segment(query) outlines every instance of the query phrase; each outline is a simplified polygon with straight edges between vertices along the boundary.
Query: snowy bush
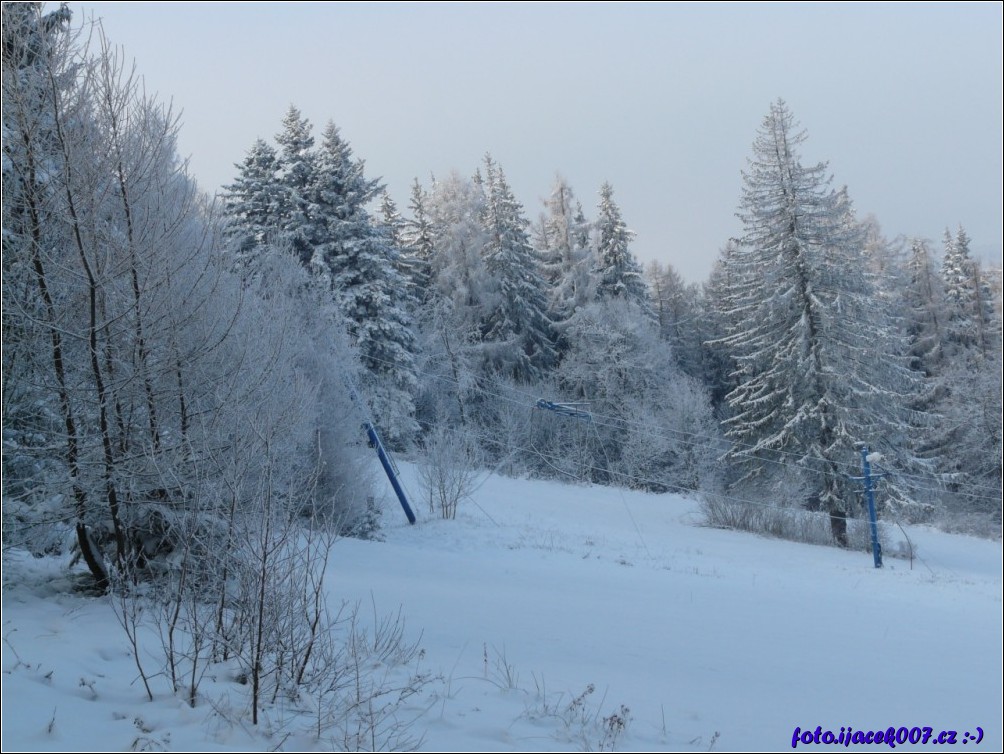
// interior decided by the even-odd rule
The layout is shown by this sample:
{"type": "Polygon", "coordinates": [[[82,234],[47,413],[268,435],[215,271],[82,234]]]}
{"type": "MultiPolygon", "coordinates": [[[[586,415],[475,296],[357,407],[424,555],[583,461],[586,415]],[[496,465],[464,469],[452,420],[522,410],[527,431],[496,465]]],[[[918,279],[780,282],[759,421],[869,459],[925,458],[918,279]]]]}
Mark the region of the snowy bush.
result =
{"type": "Polygon", "coordinates": [[[428,499],[430,513],[439,515],[445,519],[455,519],[459,502],[471,494],[481,471],[481,454],[477,444],[466,435],[451,429],[443,425],[439,425],[426,435],[418,463],[419,478],[428,499]]]}

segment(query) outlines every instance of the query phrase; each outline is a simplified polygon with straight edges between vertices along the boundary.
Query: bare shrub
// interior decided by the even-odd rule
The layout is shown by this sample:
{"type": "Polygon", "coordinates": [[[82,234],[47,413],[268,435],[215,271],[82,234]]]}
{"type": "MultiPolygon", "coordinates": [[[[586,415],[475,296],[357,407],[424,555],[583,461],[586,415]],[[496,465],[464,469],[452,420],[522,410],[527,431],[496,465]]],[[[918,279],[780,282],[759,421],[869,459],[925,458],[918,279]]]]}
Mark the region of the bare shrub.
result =
{"type": "Polygon", "coordinates": [[[492,647],[495,657],[493,667],[489,668],[489,656],[487,642],[483,646],[483,657],[485,678],[501,690],[506,691],[519,689],[519,675],[513,663],[508,660],[504,645],[500,652],[496,647],[492,647]]]}
{"type": "Polygon", "coordinates": [[[475,488],[481,465],[481,456],[476,444],[465,435],[441,424],[433,428],[425,438],[423,451],[418,462],[419,479],[427,495],[430,513],[434,515],[438,512],[443,519],[454,519],[461,500],[469,496],[475,488]]]}
{"type": "MultiPolygon", "coordinates": [[[[834,544],[828,513],[810,511],[793,505],[771,504],[740,500],[707,494],[701,498],[701,509],[706,526],[743,531],[809,544],[830,545],[834,544]]],[[[871,535],[869,521],[858,518],[847,518],[847,533],[850,550],[871,551],[871,535]]],[[[878,528],[880,545],[886,550],[885,543],[888,538],[885,525],[880,522],[878,528]]],[[[892,556],[908,556],[903,548],[895,548],[886,553],[892,556]]]]}
{"type": "Polygon", "coordinates": [[[606,695],[594,704],[592,697],[596,690],[595,684],[590,683],[577,695],[556,694],[549,695],[541,682],[537,682],[537,694],[526,709],[525,717],[535,720],[552,720],[559,723],[560,736],[576,744],[584,751],[615,751],[620,739],[626,732],[632,719],[629,708],[622,704],[608,715],[604,716],[601,711],[606,695]]]}

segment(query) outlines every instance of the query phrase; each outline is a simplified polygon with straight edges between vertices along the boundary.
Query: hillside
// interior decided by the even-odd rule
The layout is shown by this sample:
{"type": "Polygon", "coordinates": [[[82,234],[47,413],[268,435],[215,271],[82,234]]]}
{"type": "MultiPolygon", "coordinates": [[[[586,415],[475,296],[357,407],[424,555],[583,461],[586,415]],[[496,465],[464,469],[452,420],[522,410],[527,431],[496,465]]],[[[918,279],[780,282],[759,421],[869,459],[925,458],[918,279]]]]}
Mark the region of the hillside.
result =
{"type": "MultiPolygon", "coordinates": [[[[419,524],[410,527],[390,496],[384,502],[384,542],[341,539],[333,548],[328,582],[334,602],[360,603],[359,622],[404,618],[404,639],[424,649],[400,669],[390,659],[374,671],[391,680],[419,673],[421,689],[395,707],[389,721],[401,744],[419,744],[422,750],[626,750],[791,749],[793,730],[876,730],[903,726],[958,731],[958,740],[983,728],[977,751],[1001,748],[1001,544],[916,527],[908,530],[920,558],[913,563],[891,557],[876,571],[869,555],[700,527],[696,503],[685,498],[490,476],[451,521],[435,520],[418,500],[419,524]]],[[[162,679],[154,679],[155,702],[146,702],[125,637],[106,600],[78,595],[57,561],[31,559],[14,552],[5,558],[3,604],[3,748],[33,750],[327,749],[340,742],[311,740],[293,702],[277,702],[258,732],[241,715],[244,688],[214,668],[195,709],[168,695],[162,679]]],[[[418,495],[413,468],[404,467],[408,489],[418,495]]]]}

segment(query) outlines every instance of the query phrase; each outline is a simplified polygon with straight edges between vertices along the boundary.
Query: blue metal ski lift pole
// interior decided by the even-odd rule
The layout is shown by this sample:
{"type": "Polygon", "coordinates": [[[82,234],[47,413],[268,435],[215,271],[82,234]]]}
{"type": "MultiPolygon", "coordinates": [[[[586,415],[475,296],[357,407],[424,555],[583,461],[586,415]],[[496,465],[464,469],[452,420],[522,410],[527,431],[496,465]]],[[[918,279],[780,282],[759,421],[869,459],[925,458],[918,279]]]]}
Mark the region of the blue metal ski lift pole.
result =
{"type": "MultiPolygon", "coordinates": [[[[376,449],[378,457],[405,514],[410,524],[416,524],[416,518],[399,481],[395,467],[388,454],[372,421],[367,419],[362,425],[367,434],[370,447],[376,449]]],[[[368,415],[365,404],[358,394],[348,374],[344,374],[344,380],[352,401],[363,408],[364,412],[368,415]]]]}
{"type": "Polygon", "coordinates": [[[367,433],[371,447],[375,447],[379,459],[404,511],[410,524],[416,523],[416,518],[409,504],[406,496],[400,484],[390,459],[374,426],[369,422],[364,422],[363,427],[367,433]]]}
{"type": "MultiPolygon", "coordinates": [[[[871,454],[867,445],[862,444],[860,448],[862,463],[863,477],[850,477],[858,481],[863,481],[868,504],[870,523],[871,540],[873,553],[874,568],[882,568],[882,558],[881,545],[878,539],[877,519],[872,482],[873,476],[871,472],[870,458],[871,454]]],[[[874,458],[878,459],[878,454],[874,454],[874,458]]]]}
{"type": "Polygon", "coordinates": [[[549,410],[564,415],[588,421],[592,421],[592,416],[588,409],[589,403],[585,402],[551,402],[540,398],[535,405],[539,409],[549,410]]]}

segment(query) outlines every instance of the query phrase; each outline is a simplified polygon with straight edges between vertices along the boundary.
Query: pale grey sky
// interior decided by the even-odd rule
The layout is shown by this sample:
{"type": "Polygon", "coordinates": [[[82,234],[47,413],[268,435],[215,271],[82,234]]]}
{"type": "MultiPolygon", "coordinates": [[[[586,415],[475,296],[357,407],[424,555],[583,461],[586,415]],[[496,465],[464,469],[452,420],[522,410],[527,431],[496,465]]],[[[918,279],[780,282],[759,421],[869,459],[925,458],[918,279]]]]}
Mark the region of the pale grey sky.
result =
{"type": "Polygon", "coordinates": [[[940,240],[946,226],[964,225],[982,257],[1000,260],[1002,240],[1002,3],[788,4],[507,4],[72,2],[79,23],[84,13],[102,17],[108,37],[134,59],[149,88],[184,111],[180,146],[202,188],[211,193],[234,178],[234,167],[257,137],[272,139],[289,104],[295,103],[319,130],[329,120],[335,121],[373,177],[382,177],[403,210],[412,180],[457,171],[471,175],[487,150],[500,162],[531,220],[536,217],[558,171],[565,176],[592,217],[601,183],[610,180],[627,224],[638,234],[633,249],[641,260],[668,261],[691,281],[704,280],[723,242],[740,231],[735,215],[743,169],[759,125],[773,99],[783,97],[809,135],[802,156],[808,161],[827,160],[836,185],[846,184],[860,216],[875,214],[888,238],[902,234],[940,240]]]}

